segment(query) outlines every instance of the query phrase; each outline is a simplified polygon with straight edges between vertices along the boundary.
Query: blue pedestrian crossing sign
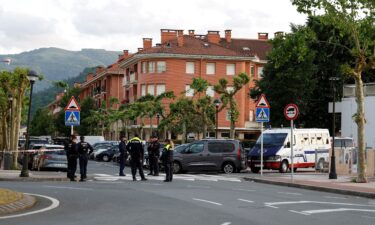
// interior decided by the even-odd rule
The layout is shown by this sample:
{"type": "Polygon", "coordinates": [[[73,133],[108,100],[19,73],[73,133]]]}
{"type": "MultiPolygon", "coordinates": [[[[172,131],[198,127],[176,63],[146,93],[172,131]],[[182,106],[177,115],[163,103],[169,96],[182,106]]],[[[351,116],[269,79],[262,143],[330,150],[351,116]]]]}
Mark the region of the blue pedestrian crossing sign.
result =
{"type": "Polygon", "coordinates": [[[65,125],[68,126],[79,126],[80,124],[80,111],[65,111],[65,125]]]}
{"type": "Polygon", "coordinates": [[[270,120],[270,108],[256,108],[256,122],[269,122],[270,120]]]}

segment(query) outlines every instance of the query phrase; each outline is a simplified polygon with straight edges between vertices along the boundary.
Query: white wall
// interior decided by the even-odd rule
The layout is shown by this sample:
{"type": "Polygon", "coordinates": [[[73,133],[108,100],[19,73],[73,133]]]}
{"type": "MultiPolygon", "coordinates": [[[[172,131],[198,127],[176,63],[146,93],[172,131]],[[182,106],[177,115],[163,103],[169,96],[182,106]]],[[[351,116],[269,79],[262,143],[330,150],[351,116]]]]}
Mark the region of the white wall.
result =
{"type": "MultiPolygon", "coordinates": [[[[352,117],[356,113],[357,107],[356,103],[355,98],[342,98],[342,107],[341,128],[341,132],[343,137],[353,137],[356,144],[358,143],[357,132],[357,126],[352,117]]],[[[365,141],[368,147],[375,148],[375,96],[366,96],[365,99],[365,116],[366,120],[365,131],[365,141]]]]}

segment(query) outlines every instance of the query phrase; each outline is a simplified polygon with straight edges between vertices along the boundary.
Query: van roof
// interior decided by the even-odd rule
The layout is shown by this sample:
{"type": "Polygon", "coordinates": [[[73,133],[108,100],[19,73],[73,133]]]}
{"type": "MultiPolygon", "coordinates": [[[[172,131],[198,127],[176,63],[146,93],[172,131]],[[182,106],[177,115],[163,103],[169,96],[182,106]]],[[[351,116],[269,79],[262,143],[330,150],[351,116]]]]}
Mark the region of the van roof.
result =
{"type": "MultiPolygon", "coordinates": [[[[297,133],[326,133],[330,134],[329,133],[328,129],[314,128],[296,128],[292,130],[294,131],[292,132],[297,133]]],[[[291,129],[289,128],[278,128],[274,129],[269,129],[264,131],[264,133],[290,133],[291,131],[291,129]]]]}

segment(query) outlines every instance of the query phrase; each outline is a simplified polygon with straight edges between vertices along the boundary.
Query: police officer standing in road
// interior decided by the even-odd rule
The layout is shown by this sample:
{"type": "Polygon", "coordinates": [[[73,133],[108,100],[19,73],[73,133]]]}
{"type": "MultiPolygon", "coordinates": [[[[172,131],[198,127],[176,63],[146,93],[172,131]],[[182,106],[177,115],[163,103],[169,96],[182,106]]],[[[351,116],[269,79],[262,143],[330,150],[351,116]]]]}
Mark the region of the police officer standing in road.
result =
{"type": "Polygon", "coordinates": [[[67,177],[72,181],[75,181],[75,174],[77,167],[78,150],[77,139],[75,135],[72,135],[68,143],[67,142],[64,148],[66,152],[68,163],[67,173],[67,177]]]}
{"type": "Polygon", "coordinates": [[[88,155],[91,154],[93,151],[93,149],[91,145],[84,140],[84,136],[81,136],[80,139],[81,140],[78,144],[79,161],[80,171],[81,177],[80,182],[84,182],[87,177],[87,173],[88,155]]]}
{"type": "Polygon", "coordinates": [[[120,156],[119,161],[120,165],[119,176],[126,176],[124,172],[125,165],[128,154],[127,155],[126,145],[126,141],[125,136],[121,136],[119,146],[120,156]]]}
{"type": "Polygon", "coordinates": [[[155,137],[152,137],[151,141],[148,147],[149,158],[150,172],[148,175],[159,176],[159,161],[160,153],[159,148],[160,150],[160,144],[157,136],[153,136],[155,137]]]}
{"type": "Polygon", "coordinates": [[[166,139],[166,144],[163,150],[162,157],[163,162],[164,164],[166,175],[164,182],[172,182],[173,178],[173,156],[174,144],[172,140],[166,139]]]}
{"type": "Polygon", "coordinates": [[[144,175],[143,170],[143,163],[144,151],[141,139],[140,140],[139,136],[135,133],[134,138],[130,139],[126,147],[126,149],[130,154],[131,159],[130,160],[132,176],[133,176],[133,181],[136,181],[136,172],[138,168],[139,172],[139,173],[141,177],[142,182],[143,181],[147,180],[144,175]]]}

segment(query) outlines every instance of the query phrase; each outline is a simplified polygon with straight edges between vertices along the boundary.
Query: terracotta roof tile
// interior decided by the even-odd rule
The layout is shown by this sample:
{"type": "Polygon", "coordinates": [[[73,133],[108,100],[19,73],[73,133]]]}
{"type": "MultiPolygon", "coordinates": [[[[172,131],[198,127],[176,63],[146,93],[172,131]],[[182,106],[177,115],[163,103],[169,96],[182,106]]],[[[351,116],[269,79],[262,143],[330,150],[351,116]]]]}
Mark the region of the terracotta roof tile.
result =
{"type": "Polygon", "coordinates": [[[222,38],[220,42],[221,45],[233,50],[241,54],[248,55],[246,54],[252,55],[256,55],[262,60],[266,60],[266,53],[270,51],[272,47],[270,43],[267,42],[267,40],[249,39],[240,39],[232,38],[230,43],[229,43],[224,39],[226,38],[222,38]],[[249,50],[244,50],[244,46],[249,48],[249,50]]]}

